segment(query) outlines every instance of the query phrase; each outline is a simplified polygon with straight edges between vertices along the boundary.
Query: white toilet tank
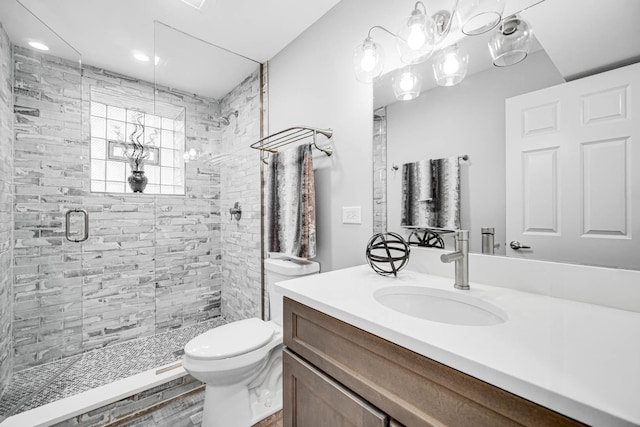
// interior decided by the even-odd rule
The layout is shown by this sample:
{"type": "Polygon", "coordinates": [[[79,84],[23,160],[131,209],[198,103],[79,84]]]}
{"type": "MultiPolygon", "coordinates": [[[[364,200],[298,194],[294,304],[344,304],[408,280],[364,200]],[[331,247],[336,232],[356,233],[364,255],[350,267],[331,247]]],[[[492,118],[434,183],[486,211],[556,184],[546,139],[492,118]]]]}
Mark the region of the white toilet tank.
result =
{"type": "Polygon", "coordinates": [[[266,286],[269,296],[270,319],[280,326],[283,326],[283,296],[274,290],[274,284],[278,282],[288,280],[319,273],[320,267],[319,263],[313,261],[303,260],[267,258],[265,261],[265,276],[266,286]]]}

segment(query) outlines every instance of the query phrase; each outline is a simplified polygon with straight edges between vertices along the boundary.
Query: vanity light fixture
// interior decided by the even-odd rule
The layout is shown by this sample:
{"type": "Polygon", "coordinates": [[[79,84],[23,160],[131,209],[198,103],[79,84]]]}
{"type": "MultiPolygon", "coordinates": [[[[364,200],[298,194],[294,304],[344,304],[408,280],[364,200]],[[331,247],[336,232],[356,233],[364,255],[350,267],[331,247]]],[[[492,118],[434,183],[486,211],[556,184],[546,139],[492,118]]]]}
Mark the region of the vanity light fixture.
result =
{"type": "Polygon", "coordinates": [[[459,84],[466,76],[468,65],[468,54],[456,45],[451,45],[437,52],[434,58],[434,62],[432,66],[436,83],[440,86],[453,86],[459,84]]]}
{"type": "MultiPolygon", "coordinates": [[[[357,79],[365,83],[370,83],[381,77],[384,66],[384,53],[381,46],[374,42],[371,34],[374,29],[380,29],[394,37],[396,41],[401,61],[407,64],[415,64],[423,62],[431,56],[436,46],[442,42],[451,30],[452,22],[455,16],[464,35],[471,36],[482,34],[500,25],[499,32],[494,35],[489,45],[494,65],[499,66],[512,65],[524,59],[527,55],[532,35],[527,23],[513,15],[501,22],[506,0],[455,0],[451,12],[442,10],[430,16],[423,1],[416,2],[410,16],[405,20],[397,34],[377,25],[370,28],[368,34],[363,43],[357,46],[353,58],[354,71],[357,79]]],[[[452,86],[461,82],[466,76],[468,65],[468,55],[455,45],[442,48],[436,55],[433,67],[434,74],[437,84],[443,86],[452,86]]],[[[394,75],[392,81],[394,92],[398,100],[410,100],[418,96],[422,78],[406,66],[394,75]]]]}
{"type": "Polygon", "coordinates": [[[493,63],[497,67],[504,67],[513,65],[520,62],[526,58],[528,54],[532,40],[533,33],[527,22],[513,14],[504,20],[492,37],[488,44],[493,63]]]}
{"type": "Polygon", "coordinates": [[[49,47],[43,43],[41,42],[35,41],[31,41],[27,43],[30,44],[28,45],[35,49],[43,51],[48,51],[49,49],[49,47]]]}
{"type": "Polygon", "coordinates": [[[392,80],[392,85],[396,99],[406,101],[414,99],[418,97],[420,93],[422,82],[422,78],[420,74],[414,72],[409,65],[397,71],[392,80]]]}
{"type": "Polygon", "coordinates": [[[353,56],[353,63],[356,79],[364,83],[370,83],[379,78],[382,73],[384,65],[384,52],[381,46],[374,42],[370,34],[374,28],[380,28],[385,31],[389,31],[381,27],[375,26],[370,29],[367,37],[362,44],[357,46],[353,56]]]}
{"type": "Polygon", "coordinates": [[[411,14],[403,23],[397,35],[382,26],[374,26],[370,28],[368,34],[363,43],[357,46],[353,58],[354,72],[358,80],[365,83],[370,83],[376,80],[382,73],[384,66],[384,52],[381,46],[373,41],[371,34],[374,29],[382,30],[395,38],[401,61],[407,64],[415,64],[426,61],[431,55],[435,46],[447,35],[451,25],[451,14],[445,11],[438,12],[433,17],[428,14],[424,3],[417,1],[411,14]]]}
{"type": "Polygon", "coordinates": [[[415,5],[411,14],[402,24],[397,34],[397,45],[401,60],[406,64],[413,64],[420,63],[430,56],[435,46],[437,29],[434,19],[427,14],[426,9],[423,3],[418,1],[415,5]]]}
{"type": "Polygon", "coordinates": [[[462,33],[470,36],[483,34],[496,27],[501,22],[506,0],[459,0],[456,11],[456,16],[462,33]]]}

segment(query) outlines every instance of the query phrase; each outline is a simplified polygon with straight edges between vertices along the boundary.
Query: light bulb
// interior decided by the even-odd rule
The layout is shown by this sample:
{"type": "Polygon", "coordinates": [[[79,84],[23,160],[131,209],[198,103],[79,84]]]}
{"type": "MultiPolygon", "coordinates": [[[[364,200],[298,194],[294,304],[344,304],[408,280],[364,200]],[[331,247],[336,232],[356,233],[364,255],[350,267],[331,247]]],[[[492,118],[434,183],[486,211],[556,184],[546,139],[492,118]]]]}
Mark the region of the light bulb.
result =
{"type": "Polygon", "coordinates": [[[413,75],[412,74],[407,72],[408,73],[403,73],[400,79],[399,85],[402,90],[404,91],[408,91],[412,89],[414,85],[413,75]]]}
{"type": "Polygon", "coordinates": [[[407,44],[411,50],[416,50],[422,48],[426,41],[426,37],[425,32],[421,25],[418,23],[411,25],[407,39],[407,44]]]}
{"type": "Polygon", "coordinates": [[[440,86],[453,86],[458,84],[465,78],[468,66],[468,55],[463,49],[459,49],[456,45],[452,45],[439,51],[436,55],[432,66],[436,82],[440,86]]]}
{"type": "Polygon", "coordinates": [[[366,49],[363,54],[363,56],[361,60],[360,65],[363,71],[368,72],[370,72],[375,68],[376,64],[376,59],[374,53],[372,49],[366,49]]]}
{"type": "Polygon", "coordinates": [[[410,69],[399,70],[392,79],[392,86],[397,100],[410,100],[416,98],[420,93],[422,79],[420,75],[415,73],[410,69]]]}
{"type": "Polygon", "coordinates": [[[353,65],[356,78],[363,83],[370,83],[376,80],[382,73],[384,65],[384,53],[381,47],[375,43],[371,37],[367,37],[362,44],[357,46],[353,58],[353,65]]]}
{"type": "Polygon", "coordinates": [[[418,9],[414,9],[410,17],[405,20],[401,26],[397,34],[397,46],[402,62],[409,64],[414,64],[424,62],[432,53],[436,40],[436,25],[433,19],[418,9]]]}
{"type": "Polygon", "coordinates": [[[457,55],[453,54],[454,53],[449,53],[446,57],[443,64],[443,71],[447,74],[452,74],[456,73],[459,69],[460,67],[460,63],[458,58],[457,55]]]}
{"type": "Polygon", "coordinates": [[[193,148],[189,149],[189,154],[191,157],[195,157],[197,155],[197,151],[193,148]]]}

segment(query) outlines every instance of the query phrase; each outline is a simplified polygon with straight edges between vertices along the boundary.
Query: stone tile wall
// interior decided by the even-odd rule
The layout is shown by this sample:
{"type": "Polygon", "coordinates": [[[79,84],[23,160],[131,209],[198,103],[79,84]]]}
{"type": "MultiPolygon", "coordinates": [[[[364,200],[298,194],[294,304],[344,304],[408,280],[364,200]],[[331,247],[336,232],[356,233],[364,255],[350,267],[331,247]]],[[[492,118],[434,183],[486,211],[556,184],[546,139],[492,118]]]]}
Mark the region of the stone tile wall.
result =
{"type": "Polygon", "coordinates": [[[223,128],[222,137],[223,152],[231,154],[230,158],[221,164],[221,223],[223,259],[222,313],[229,321],[261,316],[261,201],[260,152],[249,147],[252,143],[260,139],[260,110],[262,106],[260,101],[261,85],[260,73],[259,69],[221,100],[220,108],[223,114],[229,111],[238,110],[238,127],[235,126],[235,118],[232,118],[229,126],[223,128]],[[240,203],[242,210],[242,217],[240,221],[230,218],[229,209],[236,201],[240,203]]]}
{"type": "Polygon", "coordinates": [[[388,168],[387,161],[387,144],[386,107],[381,107],[374,112],[373,129],[373,213],[373,233],[387,232],[387,172],[388,168]]]}
{"type": "MultiPolygon", "coordinates": [[[[85,66],[83,76],[75,63],[15,46],[15,180],[14,327],[15,366],[17,370],[103,346],[190,324],[220,315],[221,274],[219,189],[221,176],[209,162],[199,160],[187,163],[187,196],[175,196],[89,193],[89,97],[91,86],[130,96],[154,97],[153,84],[85,66]],[[82,244],[67,242],[64,237],[64,213],[71,208],[86,208],[90,217],[90,239],[82,244]]],[[[217,101],[167,90],[158,90],[155,99],[187,108],[187,148],[194,147],[205,155],[219,150],[221,134],[214,117],[220,109],[217,101]]]]}
{"type": "Polygon", "coordinates": [[[12,292],[12,275],[11,271],[12,259],[12,192],[13,148],[13,128],[12,69],[12,48],[8,37],[0,23],[0,397],[2,396],[11,375],[12,365],[12,312],[11,308],[12,292]]]}

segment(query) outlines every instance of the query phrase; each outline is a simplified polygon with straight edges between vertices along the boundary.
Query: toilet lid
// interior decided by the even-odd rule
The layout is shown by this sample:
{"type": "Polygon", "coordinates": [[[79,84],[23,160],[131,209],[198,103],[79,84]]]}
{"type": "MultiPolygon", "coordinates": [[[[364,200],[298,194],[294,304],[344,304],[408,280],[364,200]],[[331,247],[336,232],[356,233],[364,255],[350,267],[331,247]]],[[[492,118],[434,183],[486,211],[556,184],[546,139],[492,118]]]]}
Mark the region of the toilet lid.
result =
{"type": "Polygon", "coordinates": [[[220,359],[232,357],[252,351],[266,344],[271,339],[274,334],[274,325],[256,318],[251,318],[230,323],[217,327],[198,336],[189,341],[185,347],[185,354],[191,357],[201,359],[220,359]]]}

